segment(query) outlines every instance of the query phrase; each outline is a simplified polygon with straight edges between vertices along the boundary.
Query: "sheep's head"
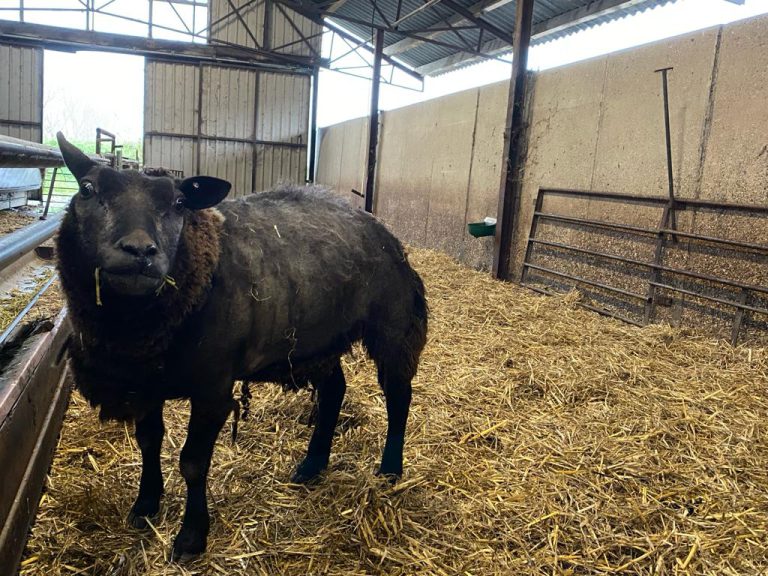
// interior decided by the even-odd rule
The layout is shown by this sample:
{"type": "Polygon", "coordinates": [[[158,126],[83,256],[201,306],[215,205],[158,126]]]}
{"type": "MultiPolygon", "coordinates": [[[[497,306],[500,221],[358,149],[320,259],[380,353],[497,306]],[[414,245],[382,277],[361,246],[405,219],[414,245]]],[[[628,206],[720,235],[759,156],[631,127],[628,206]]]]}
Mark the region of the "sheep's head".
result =
{"type": "Polygon", "coordinates": [[[231,186],[227,181],[201,175],[178,181],[167,177],[151,177],[136,171],[118,171],[95,163],[58,133],[57,137],[64,161],[79,183],[79,190],[72,200],[69,209],[76,221],[80,255],[112,290],[126,296],[145,296],[154,293],[162,284],[171,271],[185,221],[191,211],[212,207],[225,198],[231,186]]]}

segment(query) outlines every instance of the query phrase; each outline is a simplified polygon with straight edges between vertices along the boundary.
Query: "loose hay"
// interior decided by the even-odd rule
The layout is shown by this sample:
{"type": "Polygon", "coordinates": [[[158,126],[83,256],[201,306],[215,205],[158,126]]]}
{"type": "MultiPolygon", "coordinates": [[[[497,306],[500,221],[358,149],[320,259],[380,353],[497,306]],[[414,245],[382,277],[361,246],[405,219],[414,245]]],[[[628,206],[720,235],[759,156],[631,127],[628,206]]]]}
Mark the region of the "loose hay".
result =
{"type": "MultiPolygon", "coordinates": [[[[34,278],[27,278],[27,285],[24,290],[14,289],[4,297],[0,297],[0,332],[5,330],[30,302],[54,272],[52,268],[46,268],[38,271],[34,278]]],[[[25,316],[23,322],[32,321],[53,316],[61,309],[61,296],[58,285],[54,283],[45,292],[25,316]]]]}
{"type": "Polygon", "coordinates": [[[0,235],[8,234],[24,227],[34,222],[36,219],[35,215],[25,208],[23,209],[0,210],[0,235]]]}
{"type": "Polygon", "coordinates": [[[225,430],[218,443],[210,477],[211,535],[206,556],[185,567],[168,563],[170,542],[179,526],[185,493],[177,462],[185,434],[186,403],[170,403],[165,411],[167,430],[162,459],[167,481],[163,509],[148,533],[127,528],[125,518],[137,490],[140,456],[129,426],[100,423],[79,395],[74,396],[22,568],[23,575],[40,574],[345,574],[756,574],[768,571],[768,350],[730,346],[660,325],[639,329],[594,315],[575,306],[576,295],[548,299],[469,270],[434,252],[414,250],[410,258],[425,280],[432,313],[429,341],[415,382],[404,479],[393,488],[372,475],[385,438],[385,405],[376,385],[374,368],[359,348],[343,360],[349,386],[328,474],[316,488],[306,490],[285,483],[294,465],[303,455],[311,430],[306,424],[311,399],[307,393],[285,394],[273,386],[254,387],[250,420],[241,424],[238,442],[232,447],[225,430]]]}

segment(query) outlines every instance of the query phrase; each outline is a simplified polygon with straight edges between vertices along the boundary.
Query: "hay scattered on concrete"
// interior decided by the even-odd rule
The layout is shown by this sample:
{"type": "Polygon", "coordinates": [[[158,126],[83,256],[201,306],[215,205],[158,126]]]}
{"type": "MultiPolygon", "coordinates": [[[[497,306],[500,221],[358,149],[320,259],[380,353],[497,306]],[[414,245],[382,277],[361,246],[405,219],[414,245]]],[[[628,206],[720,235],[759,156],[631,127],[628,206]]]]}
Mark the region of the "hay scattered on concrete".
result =
{"type": "MultiPolygon", "coordinates": [[[[25,278],[25,285],[23,289],[13,289],[4,297],[0,297],[0,332],[4,331],[18,315],[29,303],[39,291],[54,272],[52,267],[44,267],[36,271],[35,277],[25,278]]],[[[58,283],[54,282],[39,299],[24,318],[23,322],[32,321],[55,316],[61,308],[61,295],[59,291],[58,283]]]]}
{"type": "Polygon", "coordinates": [[[308,442],[309,394],[284,394],[272,385],[254,389],[251,420],[240,424],[240,438],[234,447],[223,433],[216,450],[210,483],[212,526],[208,555],[184,567],[168,563],[170,544],[179,525],[184,493],[177,462],[184,437],[186,403],[170,403],[166,409],[167,432],[162,459],[167,480],[164,506],[151,531],[142,533],[126,527],[125,519],[137,487],[140,456],[129,426],[101,423],[80,397],[74,395],[21,574],[104,574],[303,574],[759,574],[768,568],[768,350],[729,346],[707,338],[660,326],[637,329],[575,307],[576,294],[548,299],[469,270],[432,251],[413,251],[411,259],[425,279],[432,313],[429,342],[417,377],[406,451],[406,474],[394,488],[373,477],[385,434],[385,406],[376,385],[373,366],[358,348],[343,362],[350,386],[328,474],[317,488],[306,490],[285,483],[308,442]]]}
{"type": "Polygon", "coordinates": [[[4,235],[17,230],[34,222],[36,218],[28,209],[23,209],[19,210],[15,209],[9,210],[0,210],[0,235],[4,235]]]}

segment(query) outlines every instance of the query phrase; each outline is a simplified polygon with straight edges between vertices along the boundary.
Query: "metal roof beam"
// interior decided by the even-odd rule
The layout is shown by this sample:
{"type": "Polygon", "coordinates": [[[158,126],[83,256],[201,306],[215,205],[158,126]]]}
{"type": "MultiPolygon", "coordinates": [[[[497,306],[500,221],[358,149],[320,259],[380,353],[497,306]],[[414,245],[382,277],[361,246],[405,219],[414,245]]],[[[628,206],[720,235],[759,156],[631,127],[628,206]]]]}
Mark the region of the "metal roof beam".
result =
{"type": "Polygon", "coordinates": [[[453,0],[443,0],[443,5],[449,8],[466,19],[472,22],[480,28],[507,42],[512,46],[513,38],[511,31],[508,32],[485,20],[468,9],[462,6],[453,0]]]}
{"type": "MultiPolygon", "coordinates": [[[[392,44],[384,49],[385,55],[393,56],[407,51],[423,43],[423,40],[411,38],[405,38],[392,44]]],[[[482,0],[467,8],[473,15],[478,15],[499,0],[482,0]]],[[[447,19],[445,23],[451,26],[455,26],[460,24],[466,20],[462,15],[457,14],[447,19]]],[[[434,39],[446,29],[436,29],[435,31],[423,34],[424,38],[434,39]]]]}
{"type": "Polygon", "coordinates": [[[321,63],[317,59],[290,55],[286,55],[250,48],[228,45],[202,44],[180,41],[154,39],[101,32],[77,30],[45,25],[4,21],[0,30],[0,39],[26,42],[52,49],[97,50],[147,56],[165,56],[202,62],[221,63],[232,62],[247,66],[264,66],[302,68],[308,71],[315,65],[321,63]]]}

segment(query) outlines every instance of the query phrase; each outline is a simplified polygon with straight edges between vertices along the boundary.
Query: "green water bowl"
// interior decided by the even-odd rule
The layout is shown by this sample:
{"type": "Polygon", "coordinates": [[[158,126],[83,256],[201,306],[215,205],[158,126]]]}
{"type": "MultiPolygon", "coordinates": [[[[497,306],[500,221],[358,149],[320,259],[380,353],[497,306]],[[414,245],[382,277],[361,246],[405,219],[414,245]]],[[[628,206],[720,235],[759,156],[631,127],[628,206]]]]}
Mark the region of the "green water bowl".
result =
{"type": "Polygon", "coordinates": [[[469,234],[476,238],[478,237],[493,236],[495,235],[496,225],[495,223],[491,224],[487,224],[486,222],[477,222],[475,223],[470,223],[467,225],[469,234]]]}

